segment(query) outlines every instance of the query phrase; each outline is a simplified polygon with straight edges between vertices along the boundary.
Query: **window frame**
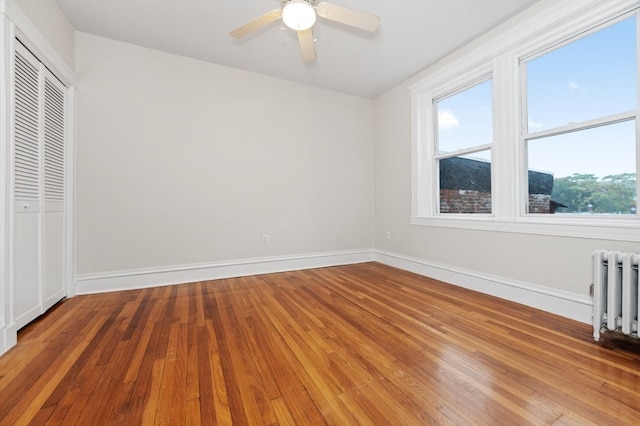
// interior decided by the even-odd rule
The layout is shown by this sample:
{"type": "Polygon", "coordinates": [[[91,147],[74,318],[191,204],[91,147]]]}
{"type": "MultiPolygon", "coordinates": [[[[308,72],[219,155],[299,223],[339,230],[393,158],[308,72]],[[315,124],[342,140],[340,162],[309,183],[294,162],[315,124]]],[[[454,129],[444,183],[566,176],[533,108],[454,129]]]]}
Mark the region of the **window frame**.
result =
{"type": "MultiPolygon", "coordinates": [[[[428,190],[432,188],[439,188],[439,168],[431,166],[441,159],[451,157],[470,150],[468,149],[457,150],[443,155],[438,153],[437,136],[437,102],[450,96],[454,95],[485,81],[493,79],[491,66],[480,66],[461,74],[441,85],[430,87],[412,99],[415,112],[414,116],[417,126],[413,126],[413,131],[418,134],[422,141],[429,143],[414,144],[414,172],[416,173],[413,198],[412,216],[433,217],[439,217],[439,190],[428,190]]],[[[464,216],[468,214],[446,213],[447,217],[458,217],[464,216]]],[[[495,100],[492,98],[492,110],[495,115],[495,100]]],[[[487,217],[493,214],[472,214],[476,216],[487,217]]],[[[492,164],[492,188],[494,184],[493,177],[493,161],[492,164]]],[[[471,149],[477,150],[477,146],[471,149]]]]}
{"type": "MultiPolygon", "coordinates": [[[[440,176],[441,160],[452,158],[461,157],[478,152],[489,151],[491,162],[491,178],[492,190],[494,185],[493,176],[493,140],[495,139],[492,133],[492,141],[489,143],[481,144],[444,153],[440,153],[438,109],[437,104],[441,101],[461,93],[485,82],[491,81],[492,85],[491,101],[492,115],[495,115],[493,97],[493,77],[490,71],[475,78],[464,85],[432,99],[431,110],[430,116],[434,124],[433,145],[433,149],[431,150],[432,158],[427,154],[429,163],[434,165],[433,170],[434,188],[438,188],[434,192],[435,199],[432,208],[433,215],[444,215],[440,211],[440,176]]],[[[471,214],[474,216],[492,216],[493,213],[443,213],[448,217],[465,216],[471,214]]],[[[495,122],[492,120],[492,131],[495,131],[495,122]]],[[[491,211],[493,212],[493,198],[492,196],[491,211]]]]}
{"type": "MultiPolygon", "coordinates": [[[[632,215],[611,216],[557,215],[528,213],[528,177],[525,139],[542,138],[544,131],[529,134],[522,124],[527,122],[524,92],[526,83],[521,66],[522,61],[530,59],[631,16],[636,16],[636,31],[640,34],[640,7],[635,1],[621,0],[612,2],[560,2],[532,7],[527,15],[510,25],[506,24],[481,37],[429,69],[421,80],[410,86],[412,109],[412,204],[410,224],[416,225],[467,229],[640,242],[640,208],[632,215]],[[491,150],[492,186],[492,214],[439,214],[437,208],[439,183],[437,179],[435,128],[436,101],[481,81],[487,75],[491,77],[493,86],[494,138],[491,150]]],[[[630,120],[636,121],[636,144],[640,145],[640,109],[579,124],[593,126],[602,125],[602,120],[616,122],[630,120]]],[[[636,149],[636,175],[640,178],[640,146],[636,149]]],[[[640,179],[636,179],[636,196],[640,195],[640,179]]]]}

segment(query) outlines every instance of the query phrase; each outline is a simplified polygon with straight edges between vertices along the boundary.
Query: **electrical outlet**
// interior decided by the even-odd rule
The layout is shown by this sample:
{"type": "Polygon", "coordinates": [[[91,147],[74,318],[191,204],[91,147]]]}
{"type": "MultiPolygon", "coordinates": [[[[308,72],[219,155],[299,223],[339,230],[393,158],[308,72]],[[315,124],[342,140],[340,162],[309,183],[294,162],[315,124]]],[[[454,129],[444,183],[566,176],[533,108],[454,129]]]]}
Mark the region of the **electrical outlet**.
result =
{"type": "Polygon", "coordinates": [[[268,244],[269,240],[269,238],[268,234],[263,234],[262,239],[263,244],[268,244]]]}
{"type": "Polygon", "coordinates": [[[388,240],[392,239],[391,238],[391,234],[388,230],[385,235],[385,239],[388,240]]]}

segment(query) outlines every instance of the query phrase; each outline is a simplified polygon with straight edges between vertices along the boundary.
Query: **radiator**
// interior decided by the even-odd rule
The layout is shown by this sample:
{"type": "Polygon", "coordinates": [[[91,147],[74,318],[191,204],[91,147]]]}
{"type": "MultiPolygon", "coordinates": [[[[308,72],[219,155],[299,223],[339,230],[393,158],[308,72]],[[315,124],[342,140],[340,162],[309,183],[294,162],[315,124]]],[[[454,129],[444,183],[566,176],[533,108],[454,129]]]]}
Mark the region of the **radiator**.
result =
{"type": "Polygon", "coordinates": [[[635,338],[639,338],[638,327],[638,315],[640,303],[640,294],[638,290],[638,267],[640,255],[635,253],[625,253],[614,251],[596,250],[593,254],[593,313],[594,340],[599,341],[601,331],[615,331],[635,338]]]}

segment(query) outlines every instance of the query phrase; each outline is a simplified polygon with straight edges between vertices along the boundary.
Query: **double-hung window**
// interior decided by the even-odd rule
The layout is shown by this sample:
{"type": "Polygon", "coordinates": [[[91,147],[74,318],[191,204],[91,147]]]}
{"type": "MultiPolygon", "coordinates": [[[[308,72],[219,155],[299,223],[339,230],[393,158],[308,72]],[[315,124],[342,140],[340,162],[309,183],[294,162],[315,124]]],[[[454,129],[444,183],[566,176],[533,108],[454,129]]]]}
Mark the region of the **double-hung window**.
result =
{"type": "Polygon", "coordinates": [[[524,97],[522,123],[528,170],[535,170],[552,177],[548,192],[542,182],[529,182],[527,213],[591,214],[623,215],[637,212],[636,185],[637,153],[638,77],[638,53],[636,15],[608,25],[553,49],[524,60],[522,65],[524,97]]]}
{"type": "Polygon", "coordinates": [[[413,185],[412,224],[487,230],[640,241],[639,190],[638,177],[640,165],[639,60],[640,8],[636,2],[622,0],[613,2],[558,2],[534,10],[529,17],[477,42],[425,73],[425,77],[411,87],[413,131],[413,185]]]}
{"type": "Polygon", "coordinates": [[[435,206],[439,214],[463,213],[488,214],[492,213],[491,190],[491,150],[493,139],[492,86],[490,78],[483,78],[481,82],[476,82],[471,86],[436,101],[434,110],[436,114],[435,151],[434,157],[438,180],[438,201],[435,206]]]}

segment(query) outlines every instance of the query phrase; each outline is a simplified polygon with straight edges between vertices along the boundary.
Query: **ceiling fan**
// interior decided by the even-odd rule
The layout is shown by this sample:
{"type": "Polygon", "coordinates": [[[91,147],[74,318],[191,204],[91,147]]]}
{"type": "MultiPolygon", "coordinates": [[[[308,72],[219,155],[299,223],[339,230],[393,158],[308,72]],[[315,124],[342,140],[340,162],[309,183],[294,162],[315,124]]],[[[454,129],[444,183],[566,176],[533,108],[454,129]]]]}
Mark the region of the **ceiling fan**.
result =
{"type": "Polygon", "coordinates": [[[284,25],[296,31],[302,57],[305,62],[312,62],[316,56],[312,29],[317,17],[336,22],[365,31],[374,32],[378,29],[380,18],[376,15],[322,1],[316,4],[316,0],[281,0],[282,8],[272,10],[264,14],[229,33],[233,38],[241,38],[281,18],[284,25]]]}

